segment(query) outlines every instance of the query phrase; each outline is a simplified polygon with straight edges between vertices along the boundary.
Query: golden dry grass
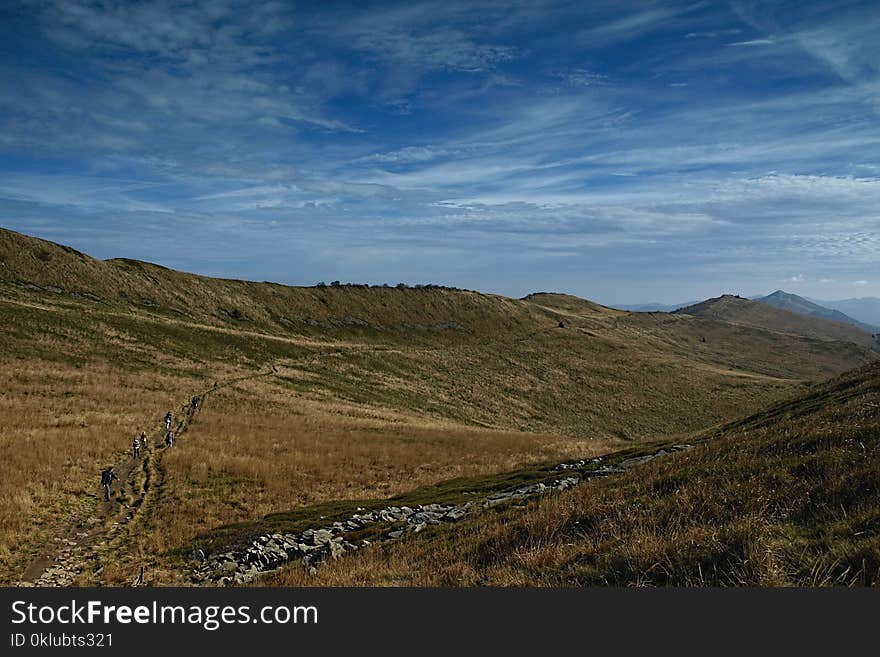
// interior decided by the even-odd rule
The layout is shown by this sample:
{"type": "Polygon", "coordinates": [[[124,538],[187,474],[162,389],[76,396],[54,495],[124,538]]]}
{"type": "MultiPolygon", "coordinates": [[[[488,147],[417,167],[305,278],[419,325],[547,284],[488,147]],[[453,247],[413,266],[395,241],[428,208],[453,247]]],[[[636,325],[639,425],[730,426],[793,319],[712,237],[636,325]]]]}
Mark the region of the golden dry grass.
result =
{"type": "Polygon", "coordinates": [[[134,432],[212,381],[245,376],[276,362],[278,375],[239,383],[212,398],[185,439],[162,463],[165,476],[155,507],[137,534],[107,559],[103,582],[125,582],[138,562],[153,564],[156,583],[180,581],[162,556],[212,527],[330,500],[380,498],[454,476],[486,474],[540,461],[593,455],[625,442],[689,431],[755,408],[800,383],[787,377],[815,376],[863,358],[858,351],[836,353],[826,345],[678,319],[572,315],[568,330],[546,329],[520,338],[478,339],[464,335],[459,343],[441,335],[435,342],[365,338],[349,334],[300,339],[261,335],[252,328],[207,328],[178,318],[156,317],[41,296],[31,309],[25,293],[16,290],[0,312],[14,330],[0,337],[6,352],[17,356],[2,362],[4,434],[0,513],[4,578],[14,582],[24,556],[37,550],[74,505],[96,493],[98,470],[127,450],[134,432]],[[786,349],[817,358],[779,363],[786,349]],[[697,338],[708,333],[708,345],[697,338]]]}
{"type": "Polygon", "coordinates": [[[220,525],[329,501],[381,498],[451,477],[492,473],[540,461],[588,456],[659,436],[690,432],[754,410],[805,385],[876,358],[872,352],[852,343],[835,343],[691,317],[623,313],[562,295],[538,295],[520,300],[463,291],[349,287],[308,289],[209,279],[139,263],[97,261],[62,247],[0,231],[0,355],[0,420],[5,428],[0,448],[0,580],[16,581],[22,560],[46,543],[74,506],[94,499],[99,470],[127,451],[134,433],[215,380],[225,381],[278,367],[273,376],[242,381],[213,395],[187,435],[157,463],[161,476],[136,532],[106,555],[103,582],[123,583],[137,562],[153,565],[156,583],[178,582],[167,553],[186,545],[195,535],[220,525]]]}
{"type": "Polygon", "coordinates": [[[880,367],[875,366],[829,383],[811,394],[709,435],[699,447],[642,466],[616,479],[600,480],[530,504],[526,509],[488,510],[450,530],[444,527],[389,546],[371,548],[327,565],[313,577],[294,565],[261,583],[268,585],[559,586],[609,585],[748,586],[880,585],[880,367]]]}
{"type": "Polygon", "coordinates": [[[292,396],[285,388],[272,384],[271,380],[257,380],[212,397],[179,449],[172,452],[164,460],[170,484],[165,503],[156,518],[162,533],[157,531],[152,549],[159,551],[177,547],[218,525],[252,519],[273,511],[295,508],[332,500],[379,499],[444,479],[508,470],[520,464],[604,453],[616,443],[551,435],[483,429],[421,419],[411,415],[343,402],[320,403],[292,396]]]}
{"type": "Polygon", "coordinates": [[[0,555],[0,563],[8,563],[20,543],[83,496],[98,495],[100,469],[112,463],[128,449],[136,432],[160,421],[164,409],[177,407],[179,402],[195,385],[185,378],[121,372],[102,364],[76,368],[42,361],[0,360],[0,422],[4,428],[0,436],[0,555]]]}
{"type": "Polygon", "coordinates": [[[705,318],[719,319],[742,325],[813,336],[821,339],[846,340],[870,347],[876,344],[871,333],[847,323],[811,317],[763,303],[730,295],[726,295],[718,298],[710,299],[680,311],[684,313],[705,318]]]}

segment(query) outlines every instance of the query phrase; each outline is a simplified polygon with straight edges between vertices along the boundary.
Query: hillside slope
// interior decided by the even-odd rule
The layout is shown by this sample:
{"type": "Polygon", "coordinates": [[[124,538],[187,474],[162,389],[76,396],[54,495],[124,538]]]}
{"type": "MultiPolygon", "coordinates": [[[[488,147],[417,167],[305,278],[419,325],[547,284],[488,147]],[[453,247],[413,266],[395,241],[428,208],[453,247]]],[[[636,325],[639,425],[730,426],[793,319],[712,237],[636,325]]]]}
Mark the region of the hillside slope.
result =
{"type": "Polygon", "coordinates": [[[849,324],[801,314],[778,308],[768,304],[732,295],[725,295],[677,310],[676,314],[684,314],[707,319],[721,320],[741,325],[827,340],[847,341],[869,348],[877,348],[878,342],[871,334],[849,324]]]}
{"type": "Polygon", "coordinates": [[[451,331],[461,333],[490,329],[495,334],[520,325],[535,327],[539,322],[534,306],[503,297],[467,291],[435,288],[427,295],[423,289],[356,286],[295,287],[276,284],[212,278],[168,269],[158,265],[125,259],[97,260],[65,246],[0,229],[0,281],[33,290],[88,299],[94,303],[186,319],[216,326],[233,326],[275,334],[304,333],[339,327],[369,331],[451,331]]]}
{"type": "MultiPolygon", "coordinates": [[[[214,527],[317,504],[380,498],[448,478],[484,475],[541,461],[561,460],[625,448],[663,436],[687,434],[760,408],[809,384],[877,359],[877,353],[854,342],[793,334],[682,314],[627,313],[566,295],[540,294],[521,299],[436,287],[397,289],[348,285],[306,288],[206,278],[133,261],[98,261],[69,248],[0,230],[0,418],[6,427],[0,442],[0,581],[18,581],[22,564],[77,528],[66,526],[72,507],[88,516],[95,502],[96,473],[107,464],[129,459],[132,432],[151,425],[182,400],[220,380],[220,393],[163,464],[160,500],[146,518],[144,530],[106,548],[102,564],[155,563],[159,552],[176,549],[214,527]]],[[[88,583],[131,581],[123,566],[88,574],[88,583]]]]}
{"type": "Polygon", "coordinates": [[[440,530],[410,537],[395,545],[345,558],[310,578],[292,566],[272,581],[283,585],[458,585],[571,586],[597,585],[756,586],[879,585],[880,581],[880,366],[873,365],[815,387],[810,392],[700,436],[697,447],[643,464],[616,478],[594,480],[569,491],[529,504],[527,509],[486,510],[449,531],[440,530]]]}
{"type": "Polygon", "coordinates": [[[852,325],[872,335],[880,332],[880,328],[857,320],[840,311],[822,306],[797,295],[779,290],[769,295],[754,299],[756,301],[773,307],[803,315],[852,325]]]}
{"type": "Polygon", "coordinates": [[[854,298],[830,301],[826,300],[820,300],[816,302],[826,307],[838,310],[862,322],[875,326],[880,327],[880,298],[872,297],[862,297],[860,298],[854,298]]]}
{"type": "Polygon", "coordinates": [[[301,373],[286,385],[309,394],[329,394],[370,405],[387,405],[416,413],[497,428],[633,439],[647,434],[694,430],[770,400],[790,386],[836,374],[876,358],[863,342],[848,341],[861,333],[847,326],[833,343],[827,334],[807,337],[683,315],[653,315],[618,311],[566,294],[535,294],[520,300],[450,288],[392,288],[349,285],[308,288],[209,278],[126,260],[99,261],[72,249],[0,229],[0,314],[10,329],[0,339],[6,354],[80,363],[96,359],[144,371],[156,370],[163,358],[191,360],[193,371],[223,366],[255,368],[330,350],[336,356],[321,365],[297,366],[301,373]]]}

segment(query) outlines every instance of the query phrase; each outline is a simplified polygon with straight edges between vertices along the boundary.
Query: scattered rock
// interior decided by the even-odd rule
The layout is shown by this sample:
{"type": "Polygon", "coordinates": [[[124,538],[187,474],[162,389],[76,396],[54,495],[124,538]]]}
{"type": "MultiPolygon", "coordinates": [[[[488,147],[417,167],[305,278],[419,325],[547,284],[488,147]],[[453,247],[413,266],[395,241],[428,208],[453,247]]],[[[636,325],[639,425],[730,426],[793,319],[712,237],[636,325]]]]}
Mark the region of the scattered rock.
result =
{"type": "MultiPolygon", "coordinates": [[[[209,581],[223,585],[243,583],[299,559],[310,575],[316,574],[316,567],[328,558],[335,559],[348,552],[357,550],[358,546],[346,541],[344,536],[346,532],[360,530],[374,523],[398,523],[395,528],[383,535],[381,540],[390,541],[399,539],[407,533],[419,533],[429,525],[460,521],[472,512],[472,501],[462,505],[440,504],[424,504],[415,508],[392,506],[370,511],[360,508],[349,518],[332,522],[327,526],[308,529],[299,534],[269,534],[258,536],[237,550],[222,552],[208,557],[199,549],[190,554],[199,563],[191,575],[196,584],[209,581]]],[[[626,459],[614,465],[604,463],[602,457],[559,464],[554,469],[558,471],[572,471],[570,475],[556,479],[527,485],[491,494],[482,501],[482,507],[489,508],[507,503],[523,504],[529,499],[570,488],[590,479],[624,472],[630,468],[670,453],[688,449],[692,445],[680,444],[653,453],[626,459]]],[[[57,577],[69,577],[71,583],[75,576],[62,568],[57,577]]],[[[363,547],[371,545],[370,541],[363,539],[359,543],[363,547]]],[[[35,584],[42,585],[39,579],[35,584]]]]}

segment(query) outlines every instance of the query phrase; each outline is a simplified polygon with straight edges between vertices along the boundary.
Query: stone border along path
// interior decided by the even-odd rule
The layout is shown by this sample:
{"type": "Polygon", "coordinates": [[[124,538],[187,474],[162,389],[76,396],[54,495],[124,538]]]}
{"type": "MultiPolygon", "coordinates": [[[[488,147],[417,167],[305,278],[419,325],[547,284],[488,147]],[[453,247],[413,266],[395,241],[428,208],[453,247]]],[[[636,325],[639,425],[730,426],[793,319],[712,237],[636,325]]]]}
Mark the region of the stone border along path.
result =
{"type": "Polygon", "coordinates": [[[561,491],[592,479],[626,472],[631,468],[665,455],[691,448],[691,444],[677,444],[646,455],[626,459],[614,465],[600,465],[608,457],[602,457],[559,464],[553,469],[562,473],[570,471],[569,475],[555,480],[550,484],[536,483],[489,495],[478,502],[469,502],[460,505],[442,504],[419,505],[414,508],[393,506],[355,514],[343,521],[338,521],[324,527],[308,529],[300,533],[263,534],[251,540],[245,547],[216,553],[208,557],[199,549],[192,556],[201,563],[191,572],[191,580],[197,584],[239,585],[298,560],[313,574],[321,562],[369,545],[369,541],[363,540],[360,547],[346,540],[345,534],[381,522],[404,522],[404,527],[386,532],[375,542],[382,543],[394,541],[409,533],[418,533],[428,525],[455,522],[467,517],[478,506],[488,508],[507,503],[525,500],[550,493],[561,491]]]}
{"type": "MultiPolygon", "coordinates": [[[[56,587],[72,586],[78,577],[91,564],[94,574],[101,574],[100,551],[123,539],[126,535],[125,529],[131,529],[134,522],[151,511],[151,499],[161,495],[164,473],[161,463],[164,452],[164,422],[150,433],[150,439],[140,458],[133,458],[129,449],[126,457],[113,465],[119,476],[118,488],[109,502],[105,501],[101,491],[92,496],[96,501],[86,500],[81,503],[70,518],[48,540],[50,544],[42,550],[43,554],[29,563],[17,586],[56,587]]],[[[212,386],[197,394],[200,401],[194,412],[188,399],[185,411],[175,428],[175,450],[178,444],[177,440],[188,428],[190,423],[201,410],[206,398],[216,389],[212,386]]],[[[269,371],[228,380],[218,385],[217,390],[245,380],[273,375],[276,371],[271,367],[269,371]]]]}

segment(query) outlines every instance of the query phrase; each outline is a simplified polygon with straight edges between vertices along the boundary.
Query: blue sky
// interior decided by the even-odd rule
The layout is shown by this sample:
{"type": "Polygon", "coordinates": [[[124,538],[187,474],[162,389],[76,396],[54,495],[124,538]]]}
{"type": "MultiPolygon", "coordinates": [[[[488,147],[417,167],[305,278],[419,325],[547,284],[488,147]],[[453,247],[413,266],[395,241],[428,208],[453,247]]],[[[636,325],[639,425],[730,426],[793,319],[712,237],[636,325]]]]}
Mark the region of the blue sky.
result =
{"type": "Polygon", "coordinates": [[[204,274],[301,284],[325,281],[440,283],[518,296],[537,290],[565,291],[607,303],[676,302],[731,292],[751,294],[782,288],[821,299],[880,294],[880,3],[866,2],[554,2],[313,3],[214,1],[86,2],[3,2],[0,26],[0,225],[75,246],[97,257],[134,257],[204,274]]]}

